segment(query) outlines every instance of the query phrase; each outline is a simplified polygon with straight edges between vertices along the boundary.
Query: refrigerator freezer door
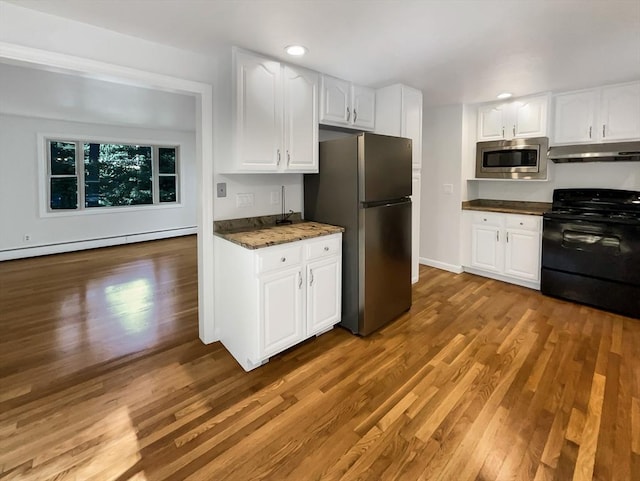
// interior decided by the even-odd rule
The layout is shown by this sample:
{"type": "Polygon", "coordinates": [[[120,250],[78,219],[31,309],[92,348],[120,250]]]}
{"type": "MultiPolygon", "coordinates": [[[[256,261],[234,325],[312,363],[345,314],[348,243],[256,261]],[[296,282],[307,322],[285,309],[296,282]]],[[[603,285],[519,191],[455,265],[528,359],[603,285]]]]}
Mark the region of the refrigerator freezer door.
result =
{"type": "Polygon", "coordinates": [[[411,196],[412,153],[412,144],[410,139],[366,133],[358,136],[359,195],[359,202],[364,203],[373,203],[411,196]]]}
{"type": "Polygon", "coordinates": [[[403,201],[360,210],[360,257],[359,330],[359,334],[366,335],[394,319],[411,307],[411,201],[403,201]]]}

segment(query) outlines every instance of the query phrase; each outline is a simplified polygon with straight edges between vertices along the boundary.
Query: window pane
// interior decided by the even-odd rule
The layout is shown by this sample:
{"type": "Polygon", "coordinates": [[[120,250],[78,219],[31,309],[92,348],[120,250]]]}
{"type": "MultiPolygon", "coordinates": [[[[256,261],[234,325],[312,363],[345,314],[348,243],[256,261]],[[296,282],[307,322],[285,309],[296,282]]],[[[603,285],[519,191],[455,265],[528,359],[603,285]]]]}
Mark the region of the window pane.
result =
{"type": "Polygon", "coordinates": [[[50,150],[51,172],[52,175],[74,175],[76,171],[76,162],[75,143],[50,141],[50,150]]]}
{"type": "Polygon", "coordinates": [[[176,148],[159,148],[159,174],[176,174],[176,148]]]}
{"type": "Polygon", "coordinates": [[[176,202],[177,198],[176,187],[176,176],[159,176],[159,198],[160,202],[176,202]]]}
{"type": "Polygon", "coordinates": [[[51,178],[51,190],[50,205],[51,209],[77,209],[77,178],[73,177],[73,178],[68,177],[66,178],[51,178]]]}
{"type": "Polygon", "coordinates": [[[83,146],[85,158],[85,207],[121,206],[153,203],[152,186],[152,175],[151,146],[145,146],[110,144],[85,143],[83,146]]]}

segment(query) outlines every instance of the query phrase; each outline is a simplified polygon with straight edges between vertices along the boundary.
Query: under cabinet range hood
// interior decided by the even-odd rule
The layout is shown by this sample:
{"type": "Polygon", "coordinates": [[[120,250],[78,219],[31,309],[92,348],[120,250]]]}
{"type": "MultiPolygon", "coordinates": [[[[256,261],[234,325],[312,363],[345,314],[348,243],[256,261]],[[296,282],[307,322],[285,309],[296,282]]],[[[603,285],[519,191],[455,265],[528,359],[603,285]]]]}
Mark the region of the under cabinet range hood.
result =
{"type": "Polygon", "coordinates": [[[640,141],[631,141],[627,142],[573,145],[550,147],[548,152],[548,156],[554,163],[583,162],[640,161],[640,141]]]}

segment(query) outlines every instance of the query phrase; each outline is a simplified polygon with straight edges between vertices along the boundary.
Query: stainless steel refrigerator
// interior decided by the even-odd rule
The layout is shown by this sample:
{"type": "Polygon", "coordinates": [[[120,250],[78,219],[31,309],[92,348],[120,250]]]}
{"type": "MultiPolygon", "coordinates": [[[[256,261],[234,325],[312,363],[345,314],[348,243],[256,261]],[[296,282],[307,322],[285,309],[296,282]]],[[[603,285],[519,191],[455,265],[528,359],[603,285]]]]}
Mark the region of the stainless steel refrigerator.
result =
{"type": "Polygon", "coordinates": [[[319,173],[304,175],[304,219],[343,226],[343,262],[342,325],[357,334],[367,335],[399,316],[411,307],[411,151],[411,139],[364,133],[343,138],[321,142],[319,149],[319,173]]]}

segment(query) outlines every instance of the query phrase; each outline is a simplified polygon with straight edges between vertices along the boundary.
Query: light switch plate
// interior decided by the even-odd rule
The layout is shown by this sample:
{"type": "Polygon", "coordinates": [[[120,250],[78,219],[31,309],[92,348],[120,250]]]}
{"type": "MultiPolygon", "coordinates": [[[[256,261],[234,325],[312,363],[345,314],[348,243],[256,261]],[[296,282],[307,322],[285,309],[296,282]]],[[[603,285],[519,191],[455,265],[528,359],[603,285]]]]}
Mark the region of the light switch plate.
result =
{"type": "Polygon", "coordinates": [[[227,187],[226,183],[217,183],[216,187],[217,195],[218,198],[223,198],[227,196],[227,187]]]}

